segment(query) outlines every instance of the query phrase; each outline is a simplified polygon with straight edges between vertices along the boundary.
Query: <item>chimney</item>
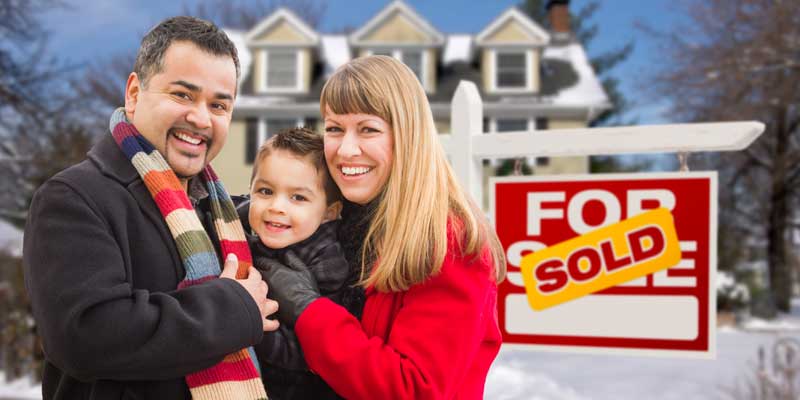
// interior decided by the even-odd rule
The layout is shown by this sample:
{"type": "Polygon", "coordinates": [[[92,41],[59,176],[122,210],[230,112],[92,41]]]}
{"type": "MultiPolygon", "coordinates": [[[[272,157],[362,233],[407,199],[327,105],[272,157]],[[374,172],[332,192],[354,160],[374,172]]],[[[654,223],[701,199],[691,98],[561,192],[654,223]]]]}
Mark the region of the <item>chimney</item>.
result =
{"type": "Polygon", "coordinates": [[[555,37],[562,38],[567,38],[571,36],[569,6],[569,0],[549,0],[546,6],[550,26],[555,37]]]}

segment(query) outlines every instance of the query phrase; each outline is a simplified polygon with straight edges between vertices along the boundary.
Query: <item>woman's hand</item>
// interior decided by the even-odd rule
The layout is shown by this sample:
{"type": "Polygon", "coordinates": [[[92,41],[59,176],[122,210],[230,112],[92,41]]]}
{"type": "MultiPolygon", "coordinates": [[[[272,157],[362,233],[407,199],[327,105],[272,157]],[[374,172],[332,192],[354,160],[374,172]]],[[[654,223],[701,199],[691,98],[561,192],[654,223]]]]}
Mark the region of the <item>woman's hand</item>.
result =
{"type": "Polygon", "coordinates": [[[320,296],[316,281],[307,266],[290,250],[285,253],[286,265],[277,260],[270,259],[261,265],[263,278],[268,282],[270,295],[278,302],[279,306],[277,314],[281,323],[293,328],[297,319],[309,304],[320,296]]]}

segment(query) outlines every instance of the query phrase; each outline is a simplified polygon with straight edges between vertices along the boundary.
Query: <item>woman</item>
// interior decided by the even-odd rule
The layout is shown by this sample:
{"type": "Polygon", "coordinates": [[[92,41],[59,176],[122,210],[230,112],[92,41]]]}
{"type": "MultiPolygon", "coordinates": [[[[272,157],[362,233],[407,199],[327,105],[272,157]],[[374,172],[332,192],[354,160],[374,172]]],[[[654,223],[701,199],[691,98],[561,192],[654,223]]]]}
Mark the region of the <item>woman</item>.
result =
{"type": "Polygon", "coordinates": [[[505,276],[505,259],[499,241],[481,211],[475,207],[458,183],[439,144],[426,94],[410,68],[388,56],[374,56],[355,59],[338,69],[323,88],[320,105],[325,124],[325,157],[332,176],[349,203],[343,216],[345,249],[356,244],[361,273],[359,285],[365,289],[366,300],[360,322],[343,308],[320,296],[309,273],[299,261],[265,270],[271,294],[279,302],[281,322],[294,326],[309,367],[323,378],[337,393],[348,399],[412,398],[417,399],[482,399],[486,375],[502,343],[496,316],[497,283],[505,276]]]}

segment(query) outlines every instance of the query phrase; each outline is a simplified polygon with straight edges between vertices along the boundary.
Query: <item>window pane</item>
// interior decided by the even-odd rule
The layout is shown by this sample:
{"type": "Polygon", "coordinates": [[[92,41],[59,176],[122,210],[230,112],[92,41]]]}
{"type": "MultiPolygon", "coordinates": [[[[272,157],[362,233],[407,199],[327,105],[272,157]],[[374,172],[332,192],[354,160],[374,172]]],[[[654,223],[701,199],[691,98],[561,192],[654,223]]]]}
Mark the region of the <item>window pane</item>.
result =
{"type": "Polygon", "coordinates": [[[497,87],[506,88],[510,87],[523,88],[526,86],[526,57],[525,53],[501,53],[496,56],[497,64],[497,87]]]}
{"type": "Polygon", "coordinates": [[[422,81],[422,52],[416,51],[407,51],[402,54],[403,61],[415,74],[420,81],[422,81]]]}
{"type": "Polygon", "coordinates": [[[497,132],[528,131],[528,121],[525,119],[498,119],[496,123],[497,128],[497,132]]]}
{"type": "Polygon", "coordinates": [[[392,51],[390,50],[377,50],[372,52],[372,55],[382,55],[392,57],[392,51]]]}
{"type": "Polygon", "coordinates": [[[268,61],[267,70],[267,87],[279,87],[283,88],[288,87],[295,88],[297,81],[297,75],[296,70],[297,56],[297,52],[276,52],[270,51],[267,57],[268,61]]]}
{"type": "Polygon", "coordinates": [[[271,137],[282,130],[287,129],[293,128],[297,127],[297,120],[293,119],[267,119],[267,138],[271,137]]]}

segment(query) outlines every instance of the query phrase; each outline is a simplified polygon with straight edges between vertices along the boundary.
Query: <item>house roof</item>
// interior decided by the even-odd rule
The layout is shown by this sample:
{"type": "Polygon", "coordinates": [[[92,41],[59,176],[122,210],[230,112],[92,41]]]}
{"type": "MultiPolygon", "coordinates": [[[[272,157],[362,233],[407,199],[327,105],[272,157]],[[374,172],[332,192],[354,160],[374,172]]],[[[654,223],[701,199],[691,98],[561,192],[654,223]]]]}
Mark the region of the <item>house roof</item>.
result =
{"type": "MultiPolygon", "coordinates": [[[[578,42],[550,43],[542,47],[540,66],[540,89],[538,93],[516,94],[501,94],[484,92],[482,84],[478,85],[484,103],[499,107],[504,104],[517,108],[525,106],[558,107],[574,109],[583,107],[592,110],[602,110],[610,107],[609,99],[594,71],[583,48],[578,42]]],[[[401,1],[395,1],[385,8],[365,26],[351,36],[319,34],[319,44],[311,50],[316,53],[312,67],[311,80],[308,92],[290,95],[266,95],[254,93],[252,81],[252,65],[249,47],[241,32],[227,30],[239,50],[242,72],[240,104],[245,104],[251,108],[259,103],[271,107],[278,105],[303,104],[318,102],[322,87],[327,79],[335,70],[353,58],[353,38],[374,28],[379,21],[396,10],[411,10],[401,1]]],[[[460,81],[467,80],[482,82],[479,35],[461,34],[450,34],[442,37],[441,59],[437,66],[435,91],[429,94],[431,103],[449,103],[460,81]]],[[[510,19],[532,22],[518,10],[512,8],[495,19],[481,34],[491,34],[494,25],[503,24],[510,19]]],[[[545,31],[536,33],[549,41],[549,35],[545,31]]],[[[534,29],[542,29],[534,24],[534,29]]]]}
{"type": "Polygon", "coordinates": [[[544,45],[550,43],[550,34],[527,16],[516,8],[511,7],[496,18],[489,25],[476,35],[476,43],[483,46],[489,38],[502,27],[511,21],[515,22],[539,44],[544,45]]]}
{"type": "Polygon", "coordinates": [[[258,37],[280,22],[285,20],[298,32],[307,38],[310,42],[314,44],[318,43],[319,39],[318,33],[304,22],[292,12],[285,8],[281,7],[269,16],[264,19],[252,29],[245,34],[245,41],[249,44],[254,44],[258,42],[258,37]]]}
{"type": "Polygon", "coordinates": [[[404,15],[416,27],[428,35],[433,39],[434,44],[440,45],[444,43],[444,35],[436,29],[425,19],[416,12],[402,0],[395,0],[385,7],[362,27],[351,34],[350,39],[351,44],[358,46],[365,44],[364,40],[368,35],[381,26],[387,20],[397,14],[404,15]]]}

